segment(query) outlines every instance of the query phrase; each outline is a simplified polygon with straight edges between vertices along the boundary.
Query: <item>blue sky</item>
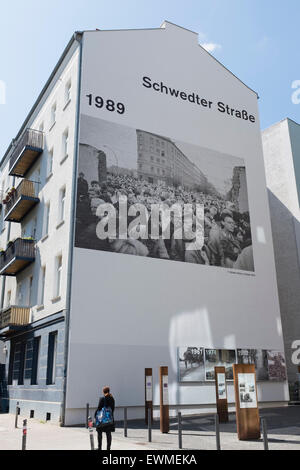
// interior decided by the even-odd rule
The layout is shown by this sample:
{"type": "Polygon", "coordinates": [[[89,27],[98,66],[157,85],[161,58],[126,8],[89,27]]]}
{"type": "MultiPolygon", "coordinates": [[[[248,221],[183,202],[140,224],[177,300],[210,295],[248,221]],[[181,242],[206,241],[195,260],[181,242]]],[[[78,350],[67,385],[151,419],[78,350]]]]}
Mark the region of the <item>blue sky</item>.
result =
{"type": "Polygon", "coordinates": [[[2,104],[0,92],[0,158],[4,154],[11,140],[16,134],[74,31],[88,29],[110,29],[159,27],[165,19],[199,33],[199,43],[208,45],[213,54],[219,60],[251,88],[258,92],[261,125],[263,129],[287,116],[300,123],[300,104],[292,103],[292,83],[300,78],[299,28],[300,8],[300,0],[163,0],[84,0],[12,0],[8,2],[1,0],[0,29],[0,84],[5,83],[5,104],[2,104]]]}

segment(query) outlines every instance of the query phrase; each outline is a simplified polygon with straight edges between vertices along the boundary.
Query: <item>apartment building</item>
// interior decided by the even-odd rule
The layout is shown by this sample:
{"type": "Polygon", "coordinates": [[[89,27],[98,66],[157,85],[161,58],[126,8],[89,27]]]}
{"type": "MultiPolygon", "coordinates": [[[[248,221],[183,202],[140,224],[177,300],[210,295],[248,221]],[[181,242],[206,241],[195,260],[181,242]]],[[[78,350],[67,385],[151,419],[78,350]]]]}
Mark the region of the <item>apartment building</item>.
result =
{"type": "Polygon", "coordinates": [[[262,138],[272,227],[279,297],[287,365],[288,378],[291,390],[291,399],[299,399],[299,385],[295,387],[295,383],[299,384],[300,360],[299,354],[300,338],[300,236],[300,211],[299,207],[300,195],[300,125],[290,119],[285,119],[262,131],[262,138]]]}
{"type": "Polygon", "coordinates": [[[198,44],[198,34],[165,21],[160,28],[139,30],[89,31],[74,34],[49,79],[1,161],[0,187],[2,195],[0,248],[1,316],[0,335],[5,362],[5,382],[2,388],[2,406],[13,412],[18,401],[22,413],[64,424],[84,423],[86,402],[95,409],[102,386],[109,384],[116,399],[116,419],[123,415],[122,407],[129,407],[131,419],[144,416],[144,368],[153,368],[153,405],[159,410],[158,366],[168,366],[168,397],[171,410],[190,413],[215,409],[214,365],[226,364],[229,406],[235,403],[232,370],[233,362],[256,363],[258,373],[258,400],[263,405],[287,403],[288,395],[272,239],[263,161],[256,94],[198,44]],[[193,237],[177,240],[170,226],[168,237],[153,237],[147,216],[156,202],[187,204],[187,215],[193,213],[195,200],[200,204],[201,233],[206,234],[201,245],[192,245],[193,237]],[[151,181],[151,167],[144,175],[139,164],[151,165],[150,137],[159,141],[157,158],[164,159],[163,147],[168,146],[174,165],[163,178],[164,163],[155,161],[156,178],[151,181]],[[142,86],[146,74],[153,79],[173,84],[181,91],[181,100],[142,86]],[[222,230],[236,247],[220,257],[218,250],[222,230]],[[233,116],[220,112],[219,99],[244,112],[233,116]],[[137,136],[149,140],[142,157],[137,136]],[[202,107],[183,97],[202,96],[202,107]],[[202,216],[205,210],[213,220],[206,227],[202,216]],[[196,355],[197,361],[184,360],[187,351],[196,355]],[[124,230],[120,238],[114,234],[115,228],[124,230]]]}
{"type": "Polygon", "coordinates": [[[2,408],[12,410],[17,402],[22,401],[23,412],[38,411],[41,417],[58,421],[61,414],[65,368],[65,322],[68,305],[67,288],[70,257],[71,204],[73,181],[73,161],[75,146],[75,118],[77,105],[79,52],[76,38],[73,38],[66,50],[15,139],[11,143],[1,162],[0,186],[1,190],[1,233],[0,237],[1,255],[0,267],[1,299],[1,337],[5,340],[6,372],[6,382],[3,386],[2,408]]]}

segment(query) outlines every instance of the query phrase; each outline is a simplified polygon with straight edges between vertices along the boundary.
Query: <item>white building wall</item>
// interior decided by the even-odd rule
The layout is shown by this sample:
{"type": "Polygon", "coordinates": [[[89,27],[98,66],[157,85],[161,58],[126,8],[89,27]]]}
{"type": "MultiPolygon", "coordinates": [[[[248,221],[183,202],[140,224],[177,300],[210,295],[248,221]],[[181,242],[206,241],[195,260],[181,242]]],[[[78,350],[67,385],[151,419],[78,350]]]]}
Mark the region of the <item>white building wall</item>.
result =
{"type": "Polygon", "coordinates": [[[262,136],[267,185],[268,189],[274,246],[279,296],[288,374],[289,382],[294,383],[297,378],[297,365],[292,363],[292,343],[300,338],[300,323],[299,319],[300,303],[300,252],[299,248],[300,232],[300,215],[298,191],[300,178],[299,167],[300,145],[300,126],[289,119],[285,119],[262,132],[262,136]]]}
{"type": "MultiPolygon", "coordinates": [[[[211,348],[237,348],[241,347],[283,350],[282,336],[271,231],[257,105],[257,96],[197,44],[197,35],[166,22],[165,27],[157,30],[92,32],[84,34],[84,50],[81,107],[82,114],[158,134],[245,159],[254,253],[255,275],[243,275],[217,268],[78,248],[74,249],[72,284],[70,343],[68,370],[66,424],[74,424],[84,420],[85,404],[96,406],[102,385],[110,384],[118,406],[142,406],[144,399],[144,367],[152,367],[154,376],[154,404],[159,405],[158,368],[163,365],[169,365],[170,405],[215,405],[215,391],[213,386],[205,384],[178,384],[176,351],[178,346],[196,345],[211,348]],[[144,75],[178,89],[196,92],[216,102],[221,100],[238,109],[245,108],[257,118],[253,125],[187,103],[142,87],[141,82],[144,75]],[[127,110],[126,117],[88,106],[86,93],[100,94],[104,97],[126,102],[127,110]]],[[[286,383],[261,383],[259,387],[259,401],[274,402],[289,400],[286,383]]],[[[233,401],[233,388],[229,385],[229,399],[233,401]]]]}
{"type": "MultiPolygon", "coordinates": [[[[31,311],[31,322],[65,309],[66,305],[67,285],[67,270],[69,255],[69,237],[71,221],[71,205],[72,185],[75,143],[75,119],[77,104],[79,51],[76,44],[68,54],[53,80],[51,85],[39,103],[35,112],[26,126],[38,130],[42,128],[44,132],[44,151],[24,178],[34,181],[40,181],[38,195],[40,201],[26,216],[21,223],[10,223],[10,230],[9,241],[21,236],[31,236],[36,218],[36,260],[16,277],[6,277],[5,282],[4,305],[7,305],[7,293],[11,290],[11,305],[18,304],[17,291],[17,285],[22,283],[22,299],[24,299],[24,305],[28,305],[29,295],[29,278],[33,275],[33,303],[31,311]],[[61,284],[61,292],[59,297],[54,295],[55,272],[55,257],[61,253],[63,265],[61,284]],[[46,266],[45,300],[44,305],[39,305],[38,299],[39,295],[41,266],[46,266]],[[64,216],[63,221],[59,221],[59,191],[63,186],[66,190],[64,216]],[[48,236],[43,236],[43,229],[45,205],[50,202],[50,211],[48,236]],[[67,128],[69,132],[68,151],[67,159],[63,152],[63,134],[67,128]],[[53,166],[51,176],[47,174],[48,157],[50,149],[53,149],[53,166]],[[57,106],[56,121],[54,125],[51,124],[51,107],[55,101],[57,106]],[[67,104],[65,97],[65,87],[71,80],[71,98],[67,104]]],[[[10,188],[13,183],[13,177],[8,175],[9,159],[8,157],[1,171],[0,187],[3,180],[5,183],[5,190],[10,188]]],[[[4,250],[6,246],[9,222],[5,222],[0,237],[0,245],[4,250]]],[[[15,188],[21,182],[22,178],[15,178],[15,188]]],[[[2,275],[1,284],[4,280],[2,275]]]]}

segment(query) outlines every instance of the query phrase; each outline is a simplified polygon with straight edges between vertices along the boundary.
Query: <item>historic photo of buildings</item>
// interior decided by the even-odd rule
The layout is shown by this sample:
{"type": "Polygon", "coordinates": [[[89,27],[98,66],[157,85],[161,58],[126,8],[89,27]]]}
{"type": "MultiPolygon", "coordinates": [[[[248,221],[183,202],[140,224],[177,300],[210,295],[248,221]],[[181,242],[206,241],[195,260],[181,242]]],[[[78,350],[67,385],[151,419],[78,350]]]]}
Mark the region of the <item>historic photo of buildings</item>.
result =
{"type": "Polygon", "coordinates": [[[250,271],[254,272],[254,266],[245,164],[242,159],[185,143],[178,142],[174,139],[83,115],[81,119],[77,190],[77,201],[75,246],[126,254],[250,271]]]}

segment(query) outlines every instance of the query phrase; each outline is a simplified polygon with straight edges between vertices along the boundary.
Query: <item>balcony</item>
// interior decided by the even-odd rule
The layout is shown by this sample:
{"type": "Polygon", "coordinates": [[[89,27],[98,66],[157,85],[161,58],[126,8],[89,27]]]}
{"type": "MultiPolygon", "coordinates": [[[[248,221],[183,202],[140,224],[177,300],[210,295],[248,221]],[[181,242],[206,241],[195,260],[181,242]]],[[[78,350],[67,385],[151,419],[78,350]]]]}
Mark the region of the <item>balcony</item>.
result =
{"type": "Polygon", "coordinates": [[[24,177],[25,175],[32,166],[39,156],[43,151],[43,132],[32,129],[26,129],[22,136],[21,136],[12,152],[10,159],[9,174],[15,176],[24,177]]]}
{"type": "Polygon", "coordinates": [[[10,242],[6,250],[1,252],[0,257],[0,275],[11,276],[15,276],[19,273],[35,260],[35,241],[30,238],[26,239],[18,238],[14,242],[10,242]]]}
{"type": "Polygon", "coordinates": [[[25,325],[29,324],[30,318],[30,307],[8,306],[0,311],[0,332],[1,336],[7,336],[12,333],[13,333],[17,330],[20,330],[25,325]]]}
{"type": "Polygon", "coordinates": [[[21,182],[16,189],[12,189],[3,201],[3,203],[5,206],[5,220],[12,222],[21,222],[30,210],[39,202],[39,198],[37,196],[39,183],[24,179],[21,182]]]}

